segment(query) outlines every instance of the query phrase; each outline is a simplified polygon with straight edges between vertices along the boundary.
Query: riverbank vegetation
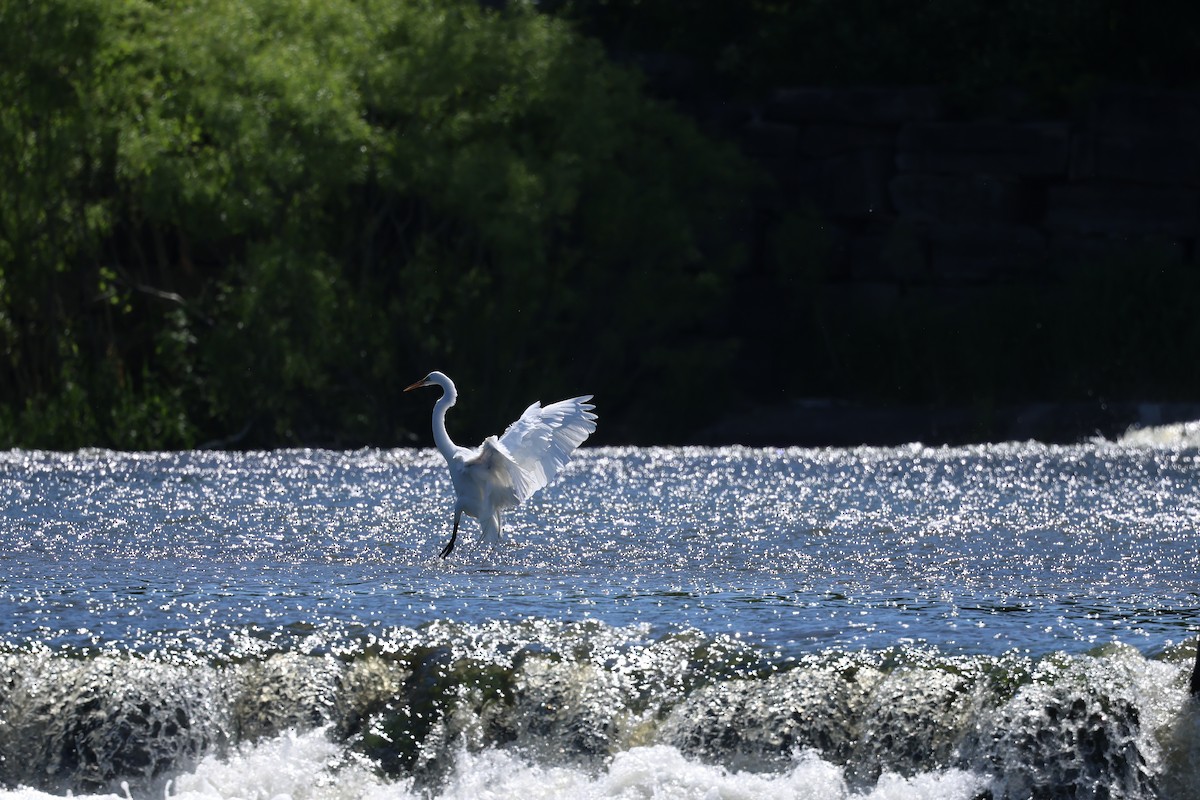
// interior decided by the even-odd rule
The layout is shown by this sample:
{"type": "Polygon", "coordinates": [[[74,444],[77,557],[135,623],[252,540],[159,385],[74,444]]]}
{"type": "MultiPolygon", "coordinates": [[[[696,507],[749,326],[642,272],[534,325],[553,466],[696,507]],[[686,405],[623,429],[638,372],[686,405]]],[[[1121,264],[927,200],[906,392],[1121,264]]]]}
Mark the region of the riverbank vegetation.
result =
{"type": "MultiPolygon", "coordinates": [[[[453,424],[464,442],[494,431],[533,399],[597,391],[608,441],[677,441],[720,414],[726,404],[761,393],[843,394],[884,402],[974,402],[1145,387],[1169,396],[1195,391],[1196,379],[1161,372],[1177,346],[1198,340],[1193,319],[1167,309],[1131,340],[1116,326],[1145,322],[1149,303],[1196,289],[1194,271],[1167,269],[1162,280],[1131,292],[1122,272],[1102,272],[1074,298],[1109,292],[1119,301],[1102,325],[1090,324],[1087,303],[1023,296],[996,307],[990,320],[943,319],[941,309],[893,318],[858,309],[836,318],[822,303],[821,224],[801,219],[781,235],[792,236],[796,259],[753,268],[748,198],[766,179],[728,144],[703,135],[692,121],[648,93],[639,74],[612,51],[651,45],[612,26],[620,10],[565,3],[553,13],[513,1],[498,9],[469,0],[159,0],[17,0],[0,4],[0,367],[0,447],[384,446],[425,440],[428,404],[403,401],[400,389],[434,367],[454,375],[463,393],[453,424]],[[1035,368],[1003,361],[993,325],[1014,314],[1046,318],[1024,345],[1039,353],[1035,368]],[[1144,343],[1167,344],[1147,362],[1144,343]],[[767,370],[766,379],[738,367],[744,363],[767,370]]],[[[780,37],[805,20],[775,4],[751,3],[723,44],[700,8],[688,42],[670,44],[728,67],[722,75],[750,86],[783,61],[780,37]]],[[[837,4],[802,4],[820,21],[837,4]]],[[[878,69],[891,69],[886,49],[875,48],[878,69]]]]}
{"type": "MultiPolygon", "coordinates": [[[[604,386],[609,414],[641,380],[650,409],[669,406],[669,393],[695,391],[702,376],[689,368],[721,359],[704,334],[737,253],[732,235],[743,169],[732,149],[702,138],[688,121],[643,97],[635,73],[609,64],[600,46],[575,34],[566,22],[525,9],[496,13],[471,2],[121,2],[54,0],[0,6],[0,94],[7,99],[0,120],[0,335],[0,441],[10,446],[188,447],[216,438],[252,444],[400,442],[410,428],[424,431],[425,403],[401,410],[399,389],[434,366],[452,373],[465,389],[458,423],[468,428],[494,407],[518,412],[532,398],[604,386]]],[[[642,426],[673,421],[651,412],[630,415],[642,426]]]]}

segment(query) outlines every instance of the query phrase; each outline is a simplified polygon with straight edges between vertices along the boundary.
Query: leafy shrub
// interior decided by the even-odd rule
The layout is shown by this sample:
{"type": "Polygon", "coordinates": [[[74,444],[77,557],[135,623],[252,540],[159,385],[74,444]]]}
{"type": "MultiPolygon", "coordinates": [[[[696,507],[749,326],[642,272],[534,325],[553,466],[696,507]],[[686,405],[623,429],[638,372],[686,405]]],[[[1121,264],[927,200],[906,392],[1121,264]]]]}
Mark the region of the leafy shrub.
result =
{"type": "MultiPolygon", "coordinates": [[[[537,396],[584,390],[601,382],[614,396],[675,360],[698,360],[690,330],[703,325],[740,253],[723,232],[744,187],[736,154],[705,139],[686,120],[645,98],[635,73],[610,65],[599,46],[577,35],[567,23],[516,3],[501,13],[470,2],[220,0],[110,3],[5,3],[0,90],[19,101],[0,112],[0,168],[19,177],[0,189],[0,333],[3,337],[0,441],[45,446],[179,447],[214,439],[248,444],[397,442],[426,425],[427,405],[399,413],[399,389],[435,366],[450,371],[481,401],[463,405],[462,428],[490,431],[537,396]]],[[[697,383],[690,371],[676,371],[659,400],[697,383]]]]}

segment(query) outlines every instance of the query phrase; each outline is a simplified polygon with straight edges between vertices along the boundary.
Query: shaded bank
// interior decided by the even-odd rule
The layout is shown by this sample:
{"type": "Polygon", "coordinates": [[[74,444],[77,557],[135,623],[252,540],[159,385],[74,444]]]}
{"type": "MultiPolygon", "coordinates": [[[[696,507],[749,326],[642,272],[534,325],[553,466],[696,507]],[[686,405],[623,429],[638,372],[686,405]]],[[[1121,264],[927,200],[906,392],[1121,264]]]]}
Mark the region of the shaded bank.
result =
{"type": "Polygon", "coordinates": [[[964,408],[914,424],[902,410],[855,423],[872,441],[1070,437],[1108,424],[1083,405],[1200,398],[1200,377],[1180,355],[1200,350],[1200,321],[1185,301],[1199,294],[1200,100],[1186,89],[1106,89],[1125,78],[1169,85],[1190,57],[1167,25],[1149,62],[1130,58],[1129,44],[1168,16],[1133,19],[1114,43],[1108,16],[1074,4],[929,3],[920,14],[866,15],[862,25],[828,27],[859,4],[749,4],[735,11],[702,1],[678,34],[672,25],[620,28],[639,15],[679,16],[673,4],[522,4],[351,2],[174,2],[120,5],[89,0],[0,5],[0,155],[0,368],[0,446],[153,448],[395,445],[425,442],[425,412],[401,399],[400,388],[435,367],[455,374],[464,390],[455,434],[473,442],[498,430],[533,399],[595,391],[606,415],[601,442],[732,441],[722,415],[800,397],[829,397],[872,408],[964,408]],[[1079,419],[1043,422],[1003,410],[1045,400],[1079,419]],[[997,30],[1023,47],[966,59],[997,30]],[[1070,31],[1084,46],[1063,52],[1053,37],[1070,31]],[[813,68],[854,66],[837,80],[813,68]],[[1078,86],[1040,80],[1088,74],[1078,86]],[[718,73],[672,67],[710,63],[718,73]]]}

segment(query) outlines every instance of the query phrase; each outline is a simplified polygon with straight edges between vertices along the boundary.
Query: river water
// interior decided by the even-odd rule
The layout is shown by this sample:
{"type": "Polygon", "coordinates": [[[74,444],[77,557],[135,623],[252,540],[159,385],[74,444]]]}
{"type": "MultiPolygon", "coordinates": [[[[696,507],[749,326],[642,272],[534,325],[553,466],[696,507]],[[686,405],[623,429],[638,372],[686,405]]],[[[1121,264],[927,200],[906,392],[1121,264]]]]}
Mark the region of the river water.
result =
{"type": "Polygon", "coordinates": [[[956,448],[762,449],[732,448],[584,448],[557,481],[507,517],[504,544],[484,547],[470,519],[451,558],[437,559],[451,523],[451,491],[443,462],[434,450],[138,453],[0,452],[0,799],[67,795],[209,798],[962,798],[1200,798],[1200,714],[1186,697],[1200,606],[1200,448],[1145,439],[1064,446],[1018,443],[956,448]]]}

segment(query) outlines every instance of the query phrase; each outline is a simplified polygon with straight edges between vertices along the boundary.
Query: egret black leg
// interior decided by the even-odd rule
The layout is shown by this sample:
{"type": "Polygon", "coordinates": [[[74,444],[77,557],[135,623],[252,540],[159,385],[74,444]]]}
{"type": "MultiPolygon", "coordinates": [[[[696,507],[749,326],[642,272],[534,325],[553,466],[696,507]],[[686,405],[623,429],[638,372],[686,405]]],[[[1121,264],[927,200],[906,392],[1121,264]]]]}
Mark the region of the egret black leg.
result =
{"type": "Polygon", "coordinates": [[[440,553],[440,558],[445,559],[452,551],[456,542],[457,532],[461,515],[457,512],[454,517],[452,535],[449,541],[440,553]]]}
{"type": "Polygon", "coordinates": [[[1200,640],[1198,640],[1195,664],[1193,670],[1190,683],[1190,692],[1191,696],[1200,698],[1200,640]]]}

